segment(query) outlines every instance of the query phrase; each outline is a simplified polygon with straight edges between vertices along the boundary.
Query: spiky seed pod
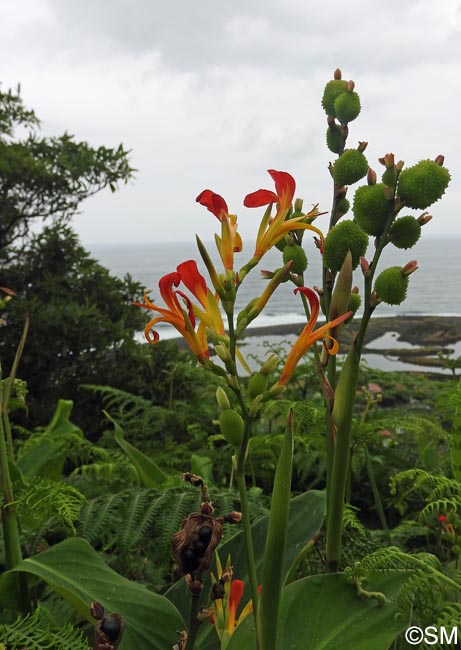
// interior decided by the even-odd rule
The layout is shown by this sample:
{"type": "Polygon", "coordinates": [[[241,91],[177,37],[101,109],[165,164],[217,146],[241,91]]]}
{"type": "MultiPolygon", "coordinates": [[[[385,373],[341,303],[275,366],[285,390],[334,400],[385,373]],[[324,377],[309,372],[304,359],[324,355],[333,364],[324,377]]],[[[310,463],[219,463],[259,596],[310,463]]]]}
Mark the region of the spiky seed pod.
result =
{"type": "Polygon", "coordinates": [[[248,390],[250,397],[254,398],[261,394],[266,390],[267,386],[267,376],[260,372],[256,372],[251,375],[248,385],[248,390]]]}
{"type": "Polygon", "coordinates": [[[212,561],[214,552],[222,537],[222,524],[211,516],[198,513],[191,513],[183,522],[182,528],[173,536],[171,544],[171,553],[183,575],[190,574],[192,575],[199,574],[209,569],[212,561]],[[197,551],[199,541],[204,547],[200,546],[197,551]],[[203,535],[206,528],[207,536],[203,535]]]}
{"type": "Polygon", "coordinates": [[[355,91],[343,93],[337,96],[334,102],[334,108],[337,118],[340,122],[345,123],[352,121],[357,118],[360,113],[361,107],[359,95],[355,91]]]}
{"type": "Polygon", "coordinates": [[[367,174],[368,166],[367,160],[363,153],[356,149],[346,149],[335,162],[333,168],[333,176],[335,183],[340,186],[353,184],[362,178],[367,174]]]}
{"type": "Polygon", "coordinates": [[[335,209],[336,214],[340,217],[347,213],[349,211],[350,207],[350,203],[348,199],[344,198],[343,198],[336,202],[336,211],[335,209]]]}
{"type": "Polygon", "coordinates": [[[384,192],[386,186],[382,183],[376,183],[378,184],[361,186],[356,190],[353,203],[354,218],[358,225],[368,234],[378,236],[383,232],[387,219],[389,215],[390,203],[384,192]]]}
{"type": "Polygon", "coordinates": [[[402,171],[399,177],[397,192],[399,197],[408,207],[418,209],[425,209],[441,198],[445,191],[451,178],[449,171],[435,162],[430,160],[422,160],[415,165],[402,171]]]}
{"type": "Polygon", "coordinates": [[[395,266],[384,269],[376,279],[374,289],[381,300],[386,303],[392,305],[400,305],[406,297],[407,290],[409,281],[408,276],[404,275],[402,266],[395,266]]]}
{"type": "Polygon", "coordinates": [[[399,218],[394,222],[389,232],[391,242],[397,247],[403,249],[408,249],[415,245],[421,235],[421,226],[417,219],[411,215],[407,215],[399,218]]]}
{"type": "Polygon", "coordinates": [[[335,272],[339,272],[341,268],[348,251],[350,250],[352,255],[352,265],[354,269],[358,266],[360,258],[365,254],[368,244],[368,236],[356,223],[351,220],[345,220],[330,229],[325,239],[323,260],[326,266],[335,272]]]}
{"type": "Polygon", "coordinates": [[[395,166],[387,169],[386,169],[382,175],[382,181],[385,185],[389,187],[394,188],[398,177],[398,171],[396,167],[395,166]]]}
{"type": "Polygon", "coordinates": [[[322,106],[328,116],[336,117],[334,105],[335,101],[338,96],[346,91],[347,87],[347,81],[340,79],[333,79],[328,82],[325,87],[322,99],[322,106]]]}
{"type": "Polygon", "coordinates": [[[352,291],[350,295],[347,311],[351,311],[353,312],[348,319],[344,322],[347,326],[353,319],[355,314],[359,308],[361,304],[361,297],[356,291],[352,291]]]}
{"type": "Polygon", "coordinates": [[[329,150],[336,154],[340,153],[343,142],[343,138],[342,134],[341,129],[338,125],[332,125],[327,128],[326,136],[326,140],[329,150]]]}
{"type": "Polygon", "coordinates": [[[230,408],[222,411],[219,420],[221,432],[226,441],[236,446],[242,442],[244,435],[244,422],[239,413],[230,408]]]}
{"type": "Polygon", "coordinates": [[[283,260],[284,264],[288,264],[291,260],[292,264],[290,271],[296,274],[301,275],[306,269],[308,265],[308,260],[305,252],[302,246],[296,245],[287,245],[283,250],[283,260]]]}

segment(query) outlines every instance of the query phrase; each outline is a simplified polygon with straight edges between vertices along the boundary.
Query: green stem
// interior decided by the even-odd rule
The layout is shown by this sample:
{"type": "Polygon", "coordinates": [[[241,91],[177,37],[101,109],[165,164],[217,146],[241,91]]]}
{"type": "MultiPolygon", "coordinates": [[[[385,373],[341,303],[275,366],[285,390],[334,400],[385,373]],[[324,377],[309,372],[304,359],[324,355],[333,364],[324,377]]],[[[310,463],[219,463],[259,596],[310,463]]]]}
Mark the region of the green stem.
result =
{"type": "MultiPolygon", "coordinates": [[[[9,468],[9,463],[3,418],[2,416],[0,419],[0,473],[3,495],[3,503],[0,510],[1,516],[5,548],[6,568],[11,569],[18,565],[22,560],[22,554],[19,535],[19,528],[14,503],[14,497],[9,468]]],[[[26,575],[19,573],[18,580],[22,610],[25,614],[30,611],[30,599],[26,575]]],[[[0,412],[3,412],[3,398],[2,391],[0,388],[0,412]]],[[[0,383],[1,381],[1,364],[0,366],[0,383]]]]}
{"type": "MultiPolygon", "coordinates": [[[[238,381],[236,372],[233,376],[235,380],[235,384],[233,389],[239,403],[245,423],[245,427],[244,438],[236,454],[237,465],[235,471],[239,493],[242,518],[242,524],[246,550],[247,563],[250,582],[250,587],[253,605],[253,613],[256,629],[256,633],[257,649],[259,650],[258,617],[259,599],[258,582],[250,518],[249,506],[245,473],[245,468],[251,434],[251,428],[252,420],[245,403],[238,381]]],[[[233,313],[227,313],[230,344],[230,352],[235,368],[236,340],[233,319],[233,313]]]]}
{"type": "Polygon", "coordinates": [[[193,650],[198,631],[200,624],[198,617],[199,610],[199,606],[200,594],[191,594],[191,602],[189,622],[189,627],[186,646],[186,650],[193,650]]]}
{"type": "Polygon", "coordinates": [[[296,580],[297,570],[300,564],[306,556],[308,556],[312,550],[315,546],[316,540],[312,538],[298,553],[295,558],[286,577],[284,582],[283,587],[285,587],[290,584],[296,580]]]}
{"type": "Polygon", "coordinates": [[[368,448],[365,444],[365,452],[366,462],[368,477],[378,515],[383,529],[386,533],[390,543],[390,538],[389,527],[386,519],[384,510],[378,488],[368,449],[368,448]]]}

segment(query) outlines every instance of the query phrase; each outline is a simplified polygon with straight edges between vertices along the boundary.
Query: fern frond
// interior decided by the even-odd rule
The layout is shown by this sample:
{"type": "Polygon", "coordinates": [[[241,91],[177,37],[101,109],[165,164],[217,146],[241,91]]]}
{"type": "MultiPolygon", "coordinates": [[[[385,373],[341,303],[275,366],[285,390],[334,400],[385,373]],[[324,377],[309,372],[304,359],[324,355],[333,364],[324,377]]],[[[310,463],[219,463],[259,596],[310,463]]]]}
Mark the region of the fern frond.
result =
{"type": "Polygon", "coordinates": [[[30,615],[24,618],[18,618],[16,622],[10,625],[4,624],[0,625],[0,641],[5,645],[8,650],[42,650],[88,650],[88,644],[81,631],[78,630],[69,625],[64,626],[57,630],[47,625],[41,621],[40,610],[36,610],[33,615],[30,615]]]}
{"type": "Polygon", "coordinates": [[[84,495],[73,486],[41,477],[37,477],[32,484],[27,485],[19,491],[15,503],[16,508],[21,520],[34,529],[47,520],[52,518],[75,533],[74,524],[86,499],[84,495]]]}

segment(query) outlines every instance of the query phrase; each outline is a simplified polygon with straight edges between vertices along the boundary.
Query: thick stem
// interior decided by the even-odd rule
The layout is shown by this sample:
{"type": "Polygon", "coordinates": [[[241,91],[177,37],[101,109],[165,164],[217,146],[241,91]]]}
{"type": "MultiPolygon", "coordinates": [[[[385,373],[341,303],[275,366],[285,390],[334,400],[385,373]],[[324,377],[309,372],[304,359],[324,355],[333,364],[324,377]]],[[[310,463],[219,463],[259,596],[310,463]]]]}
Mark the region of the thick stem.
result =
{"type": "Polygon", "coordinates": [[[199,610],[199,606],[200,594],[191,594],[191,602],[189,622],[189,627],[186,646],[186,650],[193,650],[198,631],[200,624],[198,617],[199,610]]]}
{"type": "MultiPolygon", "coordinates": [[[[1,516],[5,548],[6,568],[11,569],[18,565],[22,560],[22,554],[19,535],[19,528],[14,505],[14,497],[9,468],[9,461],[3,421],[3,417],[0,417],[0,472],[3,496],[3,503],[0,510],[1,516]]],[[[21,600],[22,611],[26,613],[30,611],[30,600],[27,582],[26,574],[18,574],[18,582],[21,600]]],[[[3,400],[2,391],[0,388],[0,412],[3,412],[3,400]]],[[[0,367],[0,383],[1,381],[1,365],[0,367]]]]}

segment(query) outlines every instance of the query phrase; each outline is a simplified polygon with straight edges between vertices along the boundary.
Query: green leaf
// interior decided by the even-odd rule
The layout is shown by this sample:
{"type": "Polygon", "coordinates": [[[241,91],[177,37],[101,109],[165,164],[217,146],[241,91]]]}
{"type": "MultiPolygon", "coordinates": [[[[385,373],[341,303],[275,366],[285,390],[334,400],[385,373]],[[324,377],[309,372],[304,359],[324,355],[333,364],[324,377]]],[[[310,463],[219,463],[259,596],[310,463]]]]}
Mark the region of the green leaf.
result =
{"type": "Polygon", "coordinates": [[[19,470],[25,479],[31,479],[37,476],[41,476],[55,480],[60,480],[68,446],[68,436],[72,434],[83,437],[81,429],[72,423],[69,418],[73,405],[72,400],[59,400],[52,418],[49,424],[40,436],[40,441],[26,450],[18,459],[17,464],[19,470]]]}
{"type": "MultiPolygon", "coordinates": [[[[290,503],[288,530],[288,542],[283,563],[283,575],[287,574],[295,558],[299,552],[311,539],[317,535],[323,520],[325,508],[325,492],[312,490],[293,498],[290,503]]],[[[242,530],[225,542],[221,544],[217,550],[224,564],[230,554],[234,577],[243,580],[247,585],[249,581],[246,557],[246,551],[242,530]]],[[[256,567],[259,581],[261,580],[268,525],[268,515],[258,520],[252,527],[252,534],[255,551],[256,567]]],[[[190,598],[185,588],[184,581],[180,580],[164,594],[173,602],[185,618],[189,615],[190,598]]],[[[216,634],[212,625],[204,623],[200,629],[198,638],[201,650],[211,650],[215,645],[216,634]]],[[[210,584],[208,577],[204,575],[203,603],[207,601],[210,584]]],[[[247,586],[242,603],[250,599],[249,589],[247,586]]]]}
{"type": "Polygon", "coordinates": [[[132,582],[113,571],[104,562],[85,540],[78,538],[70,538],[37,555],[22,561],[15,569],[4,574],[0,579],[0,605],[9,608],[18,608],[19,604],[12,602],[9,587],[16,571],[27,572],[48,583],[50,587],[65,599],[86,619],[93,622],[89,610],[91,602],[97,601],[102,604],[107,613],[116,612],[122,616],[126,627],[120,650],[164,650],[172,647],[177,639],[176,631],[185,629],[185,625],[179,613],[167,598],[149,591],[142,585],[132,582]]]}
{"type": "MultiPolygon", "coordinates": [[[[283,590],[279,614],[279,622],[276,645],[277,650],[339,650],[387,650],[396,636],[408,626],[408,621],[403,617],[397,617],[396,595],[408,575],[399,571],[378,578],[372,588],[384,592],[388,599],[384,606],[379,606],[375,600],[359,598],[356,594],[354,586],[348,583],[344,574],[332,574],[313,576],[292,583],[283,590]]],[[[254,650],[255,646],[254,620],[248,615],[236,629],[226,650],[254,650]]]]}
{"type": "Polygon", "coordinates": [[[260,623],[261,645],[266,650],[275,649],[275,639],[283,575],[283,562],[287,537],[289,505],[290,501],[294,434],[293,429],[293,411],[290,409],[283,443],[276,469],[270,510],[264,562],[262,588],[258,618],[260,623]]]}
{"type": "Polygon", "coordinates": [[[119,424],[104,411],[107,418],[113,423],[115,430],[114,436],[116,441],[134,465],[140,479],[144,486],[150,488],[158,488],[163,486],[168,479],[168,475],[153,461],[126,441],[122,430],[119,424]]]}
{"type": "Polygon", "coordinates": [[[213,475],[213,466],[212,461],[209,457],[192,454],[191,457],[191,467],[192,473],[196,474],[202,477],[204,481],[208,486],[214,484],[213,475]]]}

